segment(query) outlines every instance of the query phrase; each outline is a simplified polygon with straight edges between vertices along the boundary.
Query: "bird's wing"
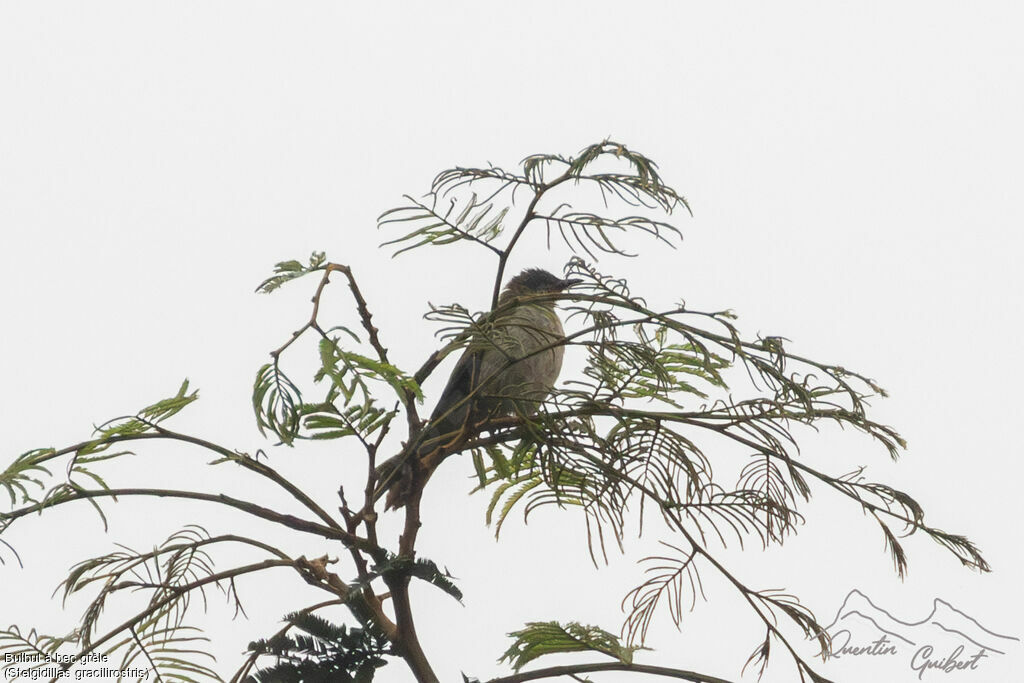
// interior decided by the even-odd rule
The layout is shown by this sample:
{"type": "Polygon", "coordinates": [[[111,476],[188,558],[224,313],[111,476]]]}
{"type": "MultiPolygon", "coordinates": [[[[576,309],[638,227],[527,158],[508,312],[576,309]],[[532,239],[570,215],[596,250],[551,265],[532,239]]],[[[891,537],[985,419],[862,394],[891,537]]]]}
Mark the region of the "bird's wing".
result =
{"type": "Polygon", "coordinates": [[[422,441],[421,452],[432,450],[455,439],[469,421],[471,414],[478,412],[474,407],[479,403],[480,397],[472,393],[479,383],[484,353],[482,349],[470,347],[463,353],[452,372],[442,394],[431,415],[430,422],[422,441]]]}

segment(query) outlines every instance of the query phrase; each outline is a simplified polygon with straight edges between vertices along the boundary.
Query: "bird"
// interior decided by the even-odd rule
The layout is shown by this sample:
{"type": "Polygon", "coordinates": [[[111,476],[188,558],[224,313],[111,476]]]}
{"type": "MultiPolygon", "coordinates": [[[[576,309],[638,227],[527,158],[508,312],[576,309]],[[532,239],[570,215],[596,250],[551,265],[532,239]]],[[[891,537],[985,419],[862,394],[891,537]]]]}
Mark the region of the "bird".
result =
{"type": "Polygon", "coordinates": [[[385,509],[403,507],[416,487],[422,487],[441,461],[479,431],[480,425],[490,418],[508,415],[532,415],[551,392],[560,373],[564,354],[564,329],[555,309],[555,300],[549,298],[531,301],[530,296],[563,292],[582,281],[577,279],[562,279],[541,268],[528,268],[509,280],[499,297],[495,313],[485,318],[456,364],[441,395],[417,442],[377,467],[378,497],[386,492],[385,509]]]}

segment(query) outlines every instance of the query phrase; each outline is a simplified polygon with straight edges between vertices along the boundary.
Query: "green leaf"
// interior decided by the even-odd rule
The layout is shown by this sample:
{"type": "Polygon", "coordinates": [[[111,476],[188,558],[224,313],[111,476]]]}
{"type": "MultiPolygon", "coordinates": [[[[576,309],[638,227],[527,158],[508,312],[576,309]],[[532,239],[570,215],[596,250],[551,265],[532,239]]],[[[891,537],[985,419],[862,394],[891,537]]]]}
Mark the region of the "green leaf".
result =
{"type": "Polygon", "coordinates": [[[632,663],[633,653],[640,647],[623,645],[616,636],[598,627],[571,622],[563,625],[555,621],[526,623],[526,628],[507,634],[514,639],[512,646],[500,657],[499,662],[508,661],[512,666],[517,671],[530,662],[544,655],[588,651],[600,652],[626,664],[632,663]]]}
{"type": "Polygon", "coordinates": [[[301,394],[298,388],[279,368],[276,363],[268,363],[261,367],[257,373],[253,391],[252,403],[257,420],[258,429],[262,435],[268,430],[280,437],[283,443],[291,445],[298,433],[300,414],[301,394]]]}
{"type": "Polygon", "coordinates": [[[327,258],[325,252],[313,252],[309,258],[308,265],[304,265],[296,260],[291,260],[277,263],[274,268],[274,275],[266,279],[254,290],[259,293],[269,293],[277,289],[287,282],[303,276],[315,271],[322,270],[327,258]]]}
{"type": "Polygon", "coordinates": [[[171,417],[198,399],[198,389],[189,393],[189,381],[185,378],[174,396],[159,401],[140,410],[134,417],[114,419],[97,427],[95,431],[97,437],[79,448],[76,454],[78,462],[95,462],[102,458],[87,458],[81,457],[104,451],[111,445],[110,439],[114,437],[131,436],[153,431],[154,426],[171,417]]]}
{"type": "Polygon", "coordinates": [[[293,634],[279,633],[272,638],[259,640],[249,644],[249,652],[261,656],[273,657],[277,660],[274,665],[259,670],[245,679],[246,683],[292,683],[296,681],[330,681],[340,683],[371,683],[377,669],[388,663],[384,656],[394,654],[386,638],[372,630],[334,624],[306,610],[285,616],[286,630],[295,629],[302,632],[293,634]]]}
{"type": "Polygon", "coordinates": [[[374,433],[395,416],[397,411],[384,410],[375,406],[371,400],[368,404],[351,406],[341,413],[332,404],[322,404],[302,406],[300,410],[303,416],[303,426],[311,432],[306,438],[321,440],[335,439],[356,435],[365,438],[374,433]]]}
{"type": "Polygon", "coordinates": [[[33,500],[28,491],[27,486],[31,485],[40,489],[44,489],[46,485],[33,473],[42,473],[50,477],[50,471],[41,464],[53,456],[55,450],[51,448],[42,448],[29,451],[19,456],[4,471],[0,472],[0,487],[4,488],[10,498],[12,506],[17,504],[17,493],[21,496],[22,502],[29,502],[33,500]]]}
{"type": "Polygon", "coordinates": [[[451,244],[461,241],[470,241],[487,246],[503,232],[502,223],[510,207],[503,208],[493,213],[494,204],[478,201],[477,194],[473,194],[461,210],[456,210],[457,201],[453,199],[447,206],[438,206],[438,195],[431,195],[432,202],[429,206],[408,195],[404,197],[410,205],[388,210],[378,218],[378,228],[405,223],[415,226],[412,230],[397,238],[384,242],[381,246],[405,244],[395,251],[394,256],[422,246],[451,244]]]}
{"type": "Polygon", "coordinates": [[[487,482],[487,475],[486,468],[483,461],[483,456],[479,449],[473,449],[472,454],[472,461],[481,487],[485,486],[487,482]]]}
{"type": "Polygon", "coordinates": [[[486,449],[488,455],[491,459],[491,465],[497,476],[504,479],[512,476],[512,468],[508,460],[505,456],[501,448],[497,446],[491,446],[486,449]]]}
{"type": "Polygon", "coordinates": [[[371,576],[407,575],[428,582],[446,593],[461,602],[463,595],[461,591],[452,581],[451,575],[446,571],[442,572],[433,561],[426,558],[418,558],[414,561],[404,556],[397,556],[389,553],[385,563],[372,567],[371,576]]]}
{"type": "Polygon", "coordinates": [[[423,398],[421,389],[416,381],[402,370],[392,365],[343,348],[339,344],[337,339],[321,339],[319,346],[321,366],[313,378],[317,382],[328,376],[344,398],[346,406],[356,398],[357,391],[365,402],[372,401],[372,394],[365,380],[382,381],[390,386],[401,401],[409,391],[419,402],[423,398]]]}

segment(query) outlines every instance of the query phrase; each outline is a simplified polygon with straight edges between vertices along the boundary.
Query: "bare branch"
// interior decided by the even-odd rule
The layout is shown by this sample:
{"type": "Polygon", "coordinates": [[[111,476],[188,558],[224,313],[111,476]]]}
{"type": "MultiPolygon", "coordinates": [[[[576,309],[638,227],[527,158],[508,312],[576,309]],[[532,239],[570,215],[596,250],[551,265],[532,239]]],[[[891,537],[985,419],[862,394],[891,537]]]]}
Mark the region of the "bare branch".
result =
{"type": "Polygon", "coordinates": [[[654,675],[697,683],[732,683],[725,679],[689,671],[665,667],[639,664],[627,664],[620,662],[599,662],[601,663],[556,666],[490,679],[485,683],[522,683],[549,678],[564,676],[611,671],[654,675]]]}
{"type": "Polygon", "coordinates": [[[344,530],[326,526],[290,515],[279,513],[259,505],[222,494],[210,494],[181,490],[134,488],[92,490],[69,488],[58,498],[0,514],[0,522],[7,524],[17,519],[54,506],[75,501],[109,497],[128,496],[166,497],[211,502],[228,506],[266,520],[274,522],[293,529],[335,540],[368,551],[378,551],[378,547],[370,543],[367,539],[359,537],[344,530]]]}

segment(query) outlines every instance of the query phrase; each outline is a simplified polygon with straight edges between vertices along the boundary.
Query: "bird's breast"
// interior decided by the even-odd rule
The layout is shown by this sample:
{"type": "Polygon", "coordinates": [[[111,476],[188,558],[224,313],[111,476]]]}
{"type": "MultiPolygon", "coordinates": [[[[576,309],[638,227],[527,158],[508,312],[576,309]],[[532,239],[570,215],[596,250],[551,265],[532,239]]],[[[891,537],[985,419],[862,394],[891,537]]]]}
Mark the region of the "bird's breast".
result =
{"type": "Polygon", "coordinates": [[[555,311],[551,307],[525,305],[518,308],[496,325],[490,340],[491,348],[485,350],[482,365],[482,375],[488,382],[487,393],[499,402],[501,412],[534,412],[537,406],[551,391],[560,373],[565,348],[561,343],[565,332],[555,311]]]}

